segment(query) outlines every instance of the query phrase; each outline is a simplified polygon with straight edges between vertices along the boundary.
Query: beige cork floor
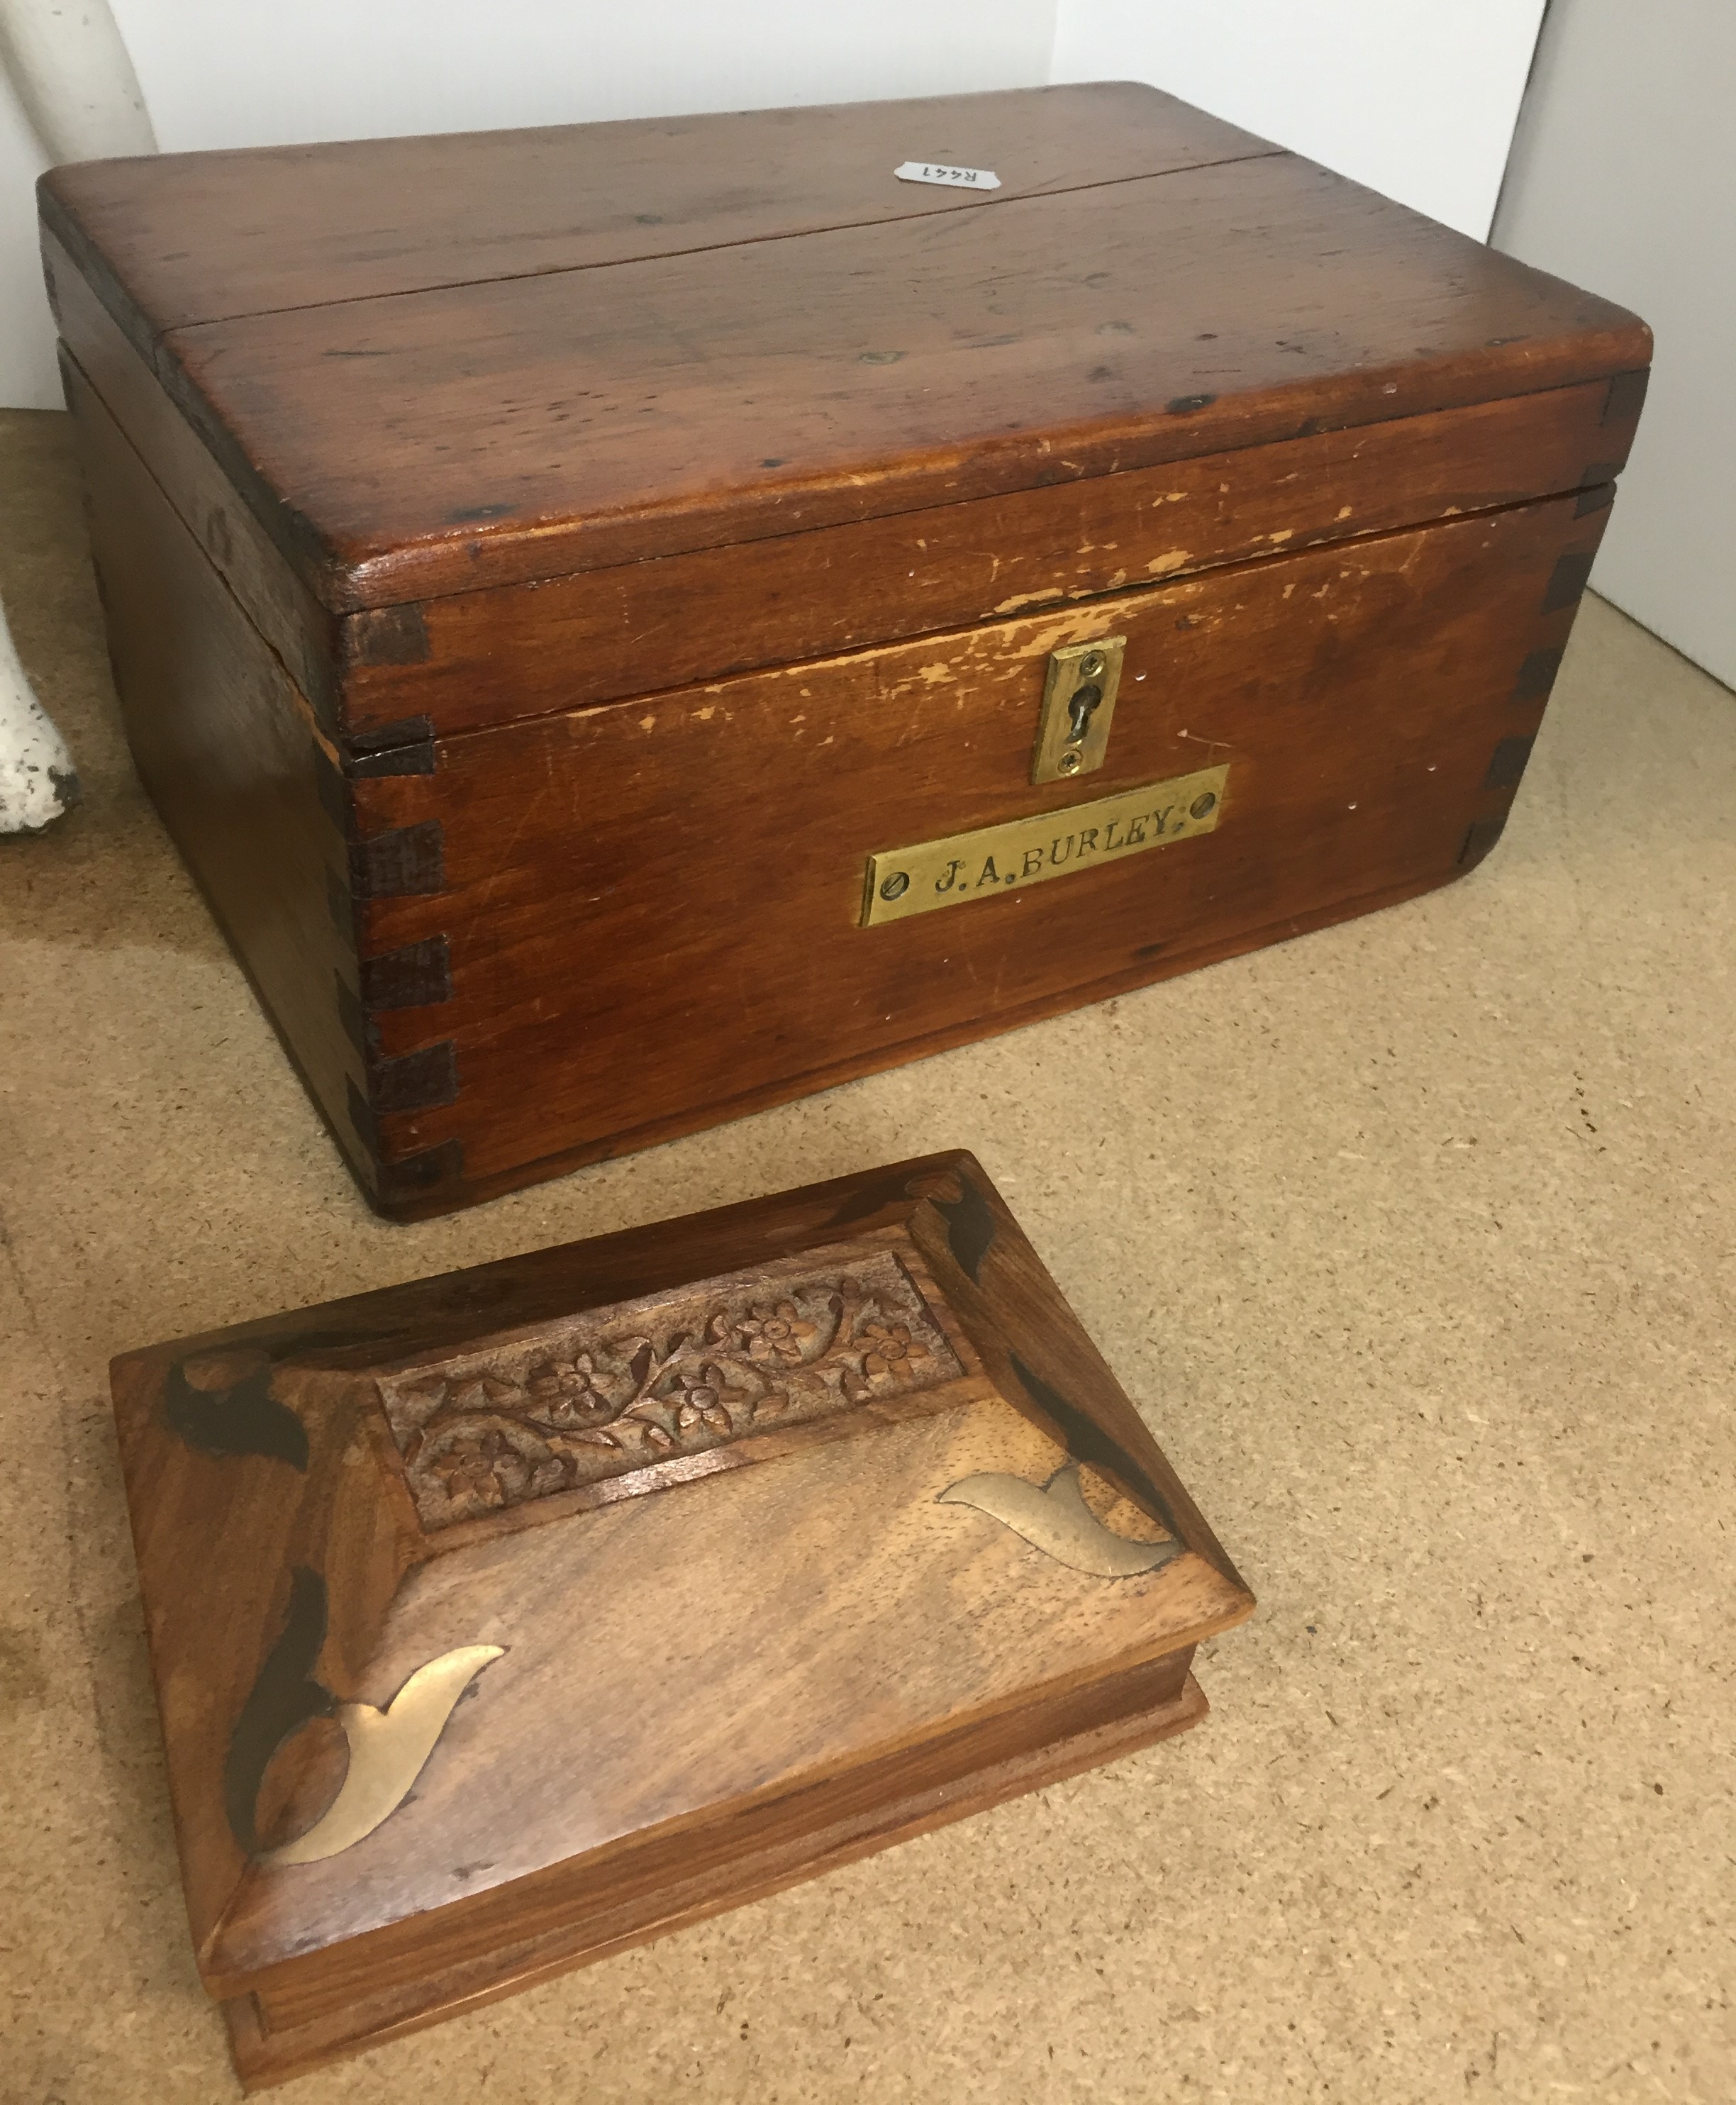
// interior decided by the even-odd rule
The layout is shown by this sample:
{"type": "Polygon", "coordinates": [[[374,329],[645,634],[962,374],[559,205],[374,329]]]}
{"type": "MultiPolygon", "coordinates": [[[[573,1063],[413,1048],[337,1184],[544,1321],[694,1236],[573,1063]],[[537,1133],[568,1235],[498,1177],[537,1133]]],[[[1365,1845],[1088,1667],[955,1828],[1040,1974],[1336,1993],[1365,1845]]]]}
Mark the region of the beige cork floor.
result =
{"type": "Polygon", "coordinates": [[[997,1178],[1262,1600],[1259,1616],[1201,1658],[1213,1716],[1186,1737],[301,2082],[297,2101],[828,2105],[843,2099],[1051,2105],[1667,2100],[1721,2105],[1736,2096],[1736,1708],[1733,949],[1736,945],[1736,699],[1599,602],[1588,603],[1504,844],[1471,879],[1416,904],[420,1227],[387,1227],[366,1213],[144,800],[118,734],[62,418],[0,418],[0,583],[25,659],[75,746],[88,801],[54,834],[0,846],[0,2097],[9,2105],[197,2104],[237,2094],[187,1947],[105,1387],[105,1361],[123,1347],[951,1145],[972,1147],[997,1178]]]}

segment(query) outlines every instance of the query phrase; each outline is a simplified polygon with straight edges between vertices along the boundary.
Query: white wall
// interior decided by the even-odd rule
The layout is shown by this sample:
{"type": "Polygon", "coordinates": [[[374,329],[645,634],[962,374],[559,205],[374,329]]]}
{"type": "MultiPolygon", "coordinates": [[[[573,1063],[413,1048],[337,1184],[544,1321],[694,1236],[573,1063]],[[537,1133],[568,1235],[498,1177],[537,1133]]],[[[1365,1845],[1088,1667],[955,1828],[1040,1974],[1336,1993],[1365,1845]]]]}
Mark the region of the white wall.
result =
{"type": "MultiPolygon", "coordinates": [[[[707,0],[113,0],[165,150],[556,123],[1039,85],[1048,78],[1057,0],[745,0],[735,7],[707,0]]],[[[44,160],[0,74],[0,404],[59,407],[60,396],[37,257],[32,185],[44,160]]]]}
{"type": "Polygon", "coordinates": [[[1150,82],[1482,239],[1488,236],[1545,0],[1061,0],[1052,77],[1055,81],[1131,77],[1150,82]]]}
{"type": "Polygon", "coordinates": [[[1056,0],[742,0],[734,7],[709,0],[114,0],[165,150],[524,125],[938,93],[1041,83],[1048,78],[1056,0]]]}
{"type": "Polygon", "coordinates": [[[41,289],[32,185],[44,159],[27,125],[3,70],[0,69],[0,404],[38,407],[60,404],[60,391],[52,357],[52,336],[41,289]]]}
{"type": "MultiPolygon", "coordinates": [[[[1046,79],[1143,78],[1482,237],[1493,209],[1544,0],[114,0],[163,145],[168,150],[565,121],[1036,84],[1046,79]]],[[[39,288],[30,186],[42,159],[0,77],[0,403],[58,404],[50,332],[39,288]]]]}
{"type": "Polygon", "coordinates": [[[1657,342],[1653,379],[1637,440],[1593,575],[1596,590],[1729,685],[1736,686],[1736,7],[1718,0],[1564,0],[1550,16],[1495,234],[1497,246],[1631,306],[1652,324],[1657,342]]]}

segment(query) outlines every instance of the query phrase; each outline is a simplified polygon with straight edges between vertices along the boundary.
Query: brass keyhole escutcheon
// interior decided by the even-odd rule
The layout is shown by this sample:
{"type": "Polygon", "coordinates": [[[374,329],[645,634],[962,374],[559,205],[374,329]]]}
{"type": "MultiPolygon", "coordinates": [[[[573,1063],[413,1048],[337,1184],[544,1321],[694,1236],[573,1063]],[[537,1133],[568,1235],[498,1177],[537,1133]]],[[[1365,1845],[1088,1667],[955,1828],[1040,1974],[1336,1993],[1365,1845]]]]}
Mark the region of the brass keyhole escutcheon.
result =
{"type": "Polygon", "coordinates": [[[1091,715],[1103,700],[1102,689],[1094,683],[1076,689],[1068,704],[1071,726],[1068,742],[1072,744],[1082,744],[1087,735],[1091,715]]]}
{"type": "Polygon", "coordinates": [[[1062,646],[1049,657],[1032,772],[1033,784],[1069,779],[1095,770],[1104,764],[1125,646],[1125,638],[1115,637],[1062,646]]]}

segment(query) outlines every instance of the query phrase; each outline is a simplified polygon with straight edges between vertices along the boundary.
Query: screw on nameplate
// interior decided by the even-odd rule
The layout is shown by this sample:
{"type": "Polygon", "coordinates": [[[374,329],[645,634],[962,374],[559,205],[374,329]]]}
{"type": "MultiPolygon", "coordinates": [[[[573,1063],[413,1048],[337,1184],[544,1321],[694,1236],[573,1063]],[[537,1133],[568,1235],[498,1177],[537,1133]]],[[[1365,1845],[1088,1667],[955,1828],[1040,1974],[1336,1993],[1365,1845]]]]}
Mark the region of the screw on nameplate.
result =
{"type": "Polygon", "coordinates": [[[903,181],[985,191],[1000,188],[998,176],[992,170],[907,160],[894,170],[895,177],[903,181]]]}
{"type": "Polygon", "coordinates": [[[1229,766],[1226,762],[1216,767],[909,847],[879,851],[867,857],[859,925],[867,927],[984,898],[1015,896],[1031,885],[1088,869],[1216,829],[1221,817],[1229,766]]]}

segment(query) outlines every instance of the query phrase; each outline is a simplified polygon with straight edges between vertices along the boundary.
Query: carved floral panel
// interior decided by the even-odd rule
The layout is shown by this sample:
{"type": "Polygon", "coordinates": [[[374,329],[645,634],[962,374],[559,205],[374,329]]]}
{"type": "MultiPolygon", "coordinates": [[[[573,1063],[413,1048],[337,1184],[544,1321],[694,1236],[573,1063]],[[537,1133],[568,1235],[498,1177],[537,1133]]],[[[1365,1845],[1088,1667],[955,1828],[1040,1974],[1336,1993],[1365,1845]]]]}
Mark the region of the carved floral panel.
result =
{"type": "Polygon", "coordinates": [[[966,1372],[914,1279],[890,1250],[855,1250],[842,1263],[774,1272],[713,1280],[654,1298],[589,1312],[498,1347],[378,1379],[378,1388],[423,1527],[438,1528],[712,1450],[758,1432],[844,1413],[957,1379],[966,1372]]]}

